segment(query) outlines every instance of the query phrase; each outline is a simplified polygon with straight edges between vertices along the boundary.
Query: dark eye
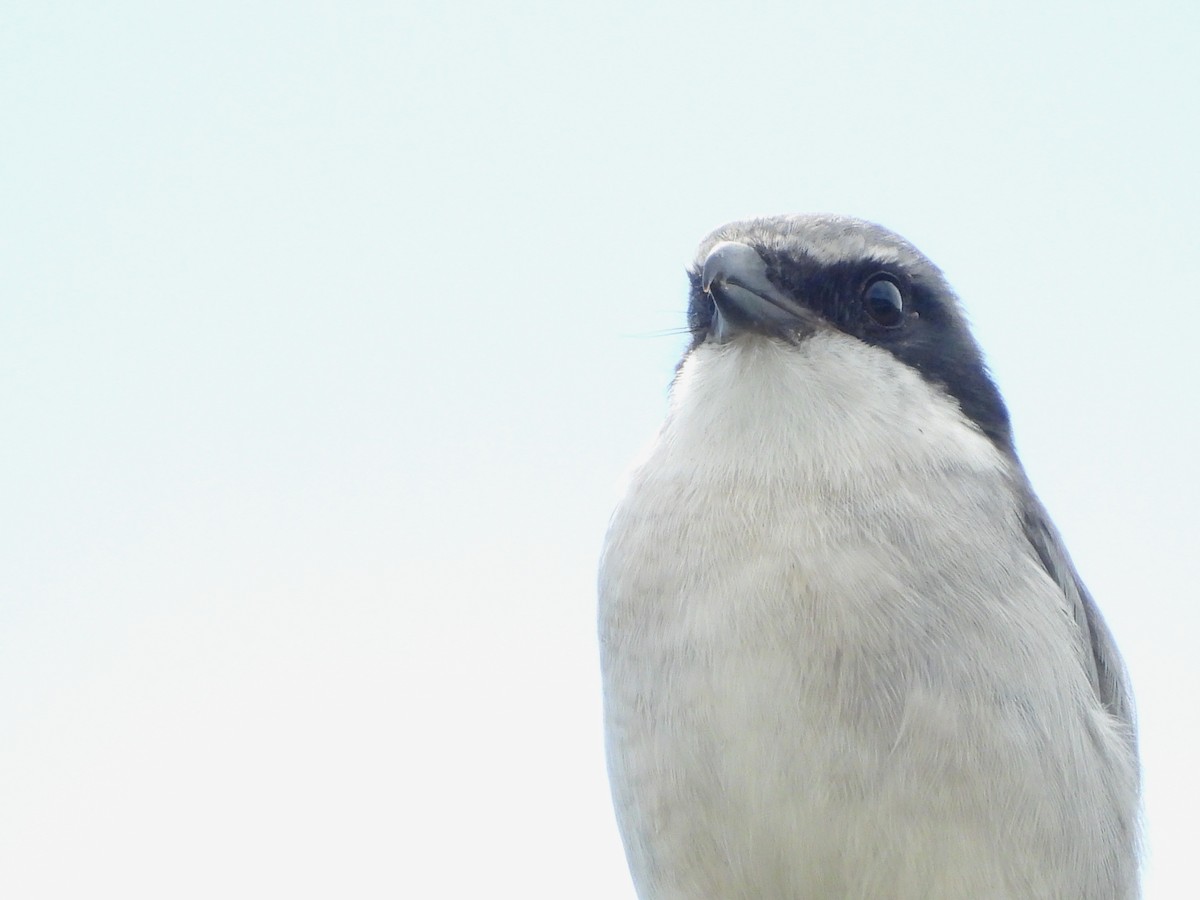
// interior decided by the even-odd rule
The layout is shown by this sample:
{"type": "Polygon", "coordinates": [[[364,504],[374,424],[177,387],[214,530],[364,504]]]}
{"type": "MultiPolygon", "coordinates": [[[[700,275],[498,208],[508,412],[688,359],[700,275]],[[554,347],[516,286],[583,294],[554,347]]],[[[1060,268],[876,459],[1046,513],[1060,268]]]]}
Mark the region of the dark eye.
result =
{"type": "Polygon", "coordinates": [[[867,285],[863,295],[863,300],[866,311],[873,321],[879,325],[890,328],[897,327],[902,323],[904,315],[904,305],[903,296],[898,286],[889,277],[878,277],[867,285]]]}

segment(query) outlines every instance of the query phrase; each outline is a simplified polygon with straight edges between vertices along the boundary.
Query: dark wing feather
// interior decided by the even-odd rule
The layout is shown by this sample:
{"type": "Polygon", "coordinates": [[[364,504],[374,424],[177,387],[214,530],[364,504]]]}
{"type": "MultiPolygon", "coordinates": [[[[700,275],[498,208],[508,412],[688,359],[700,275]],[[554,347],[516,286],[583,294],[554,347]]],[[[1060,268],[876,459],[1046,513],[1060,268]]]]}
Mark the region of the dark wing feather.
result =
{"type": "Polygon", "coordinates": [[[1094,687],[1100,699],[1112,715],[1128,726],[1132,741],[1135,727],[1133,702],[1123,662],[1112,636],[1099,610],[1080,578],[1057,531],[1040,502],[1026,484],[1026,498],[1023,524],[1025,533],[1043,566],[1062,591],[1086,647],[1083,654],[1094,687]]]}

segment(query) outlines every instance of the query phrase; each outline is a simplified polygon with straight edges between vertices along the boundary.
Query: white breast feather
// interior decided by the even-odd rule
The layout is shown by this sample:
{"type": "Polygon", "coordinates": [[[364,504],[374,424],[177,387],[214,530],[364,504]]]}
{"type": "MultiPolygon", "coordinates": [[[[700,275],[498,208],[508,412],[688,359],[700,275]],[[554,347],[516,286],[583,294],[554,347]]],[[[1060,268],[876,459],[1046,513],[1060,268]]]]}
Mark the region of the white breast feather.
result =
{"type": "Polygon", "coordinates": [[[614,516],[600,569],[601,630],[610,766],[618,815],[639,893],[644,900],[851,898],[1127,898],[1135,891],[1115,848],[1118,812],[1135,784],[1134,762],[1094,696],[1079,660],[1080,640],[1059,593],[1022,538],[1007,458],[963,416],[955,403],[887,353],[840,334],[821,333],[796,346],[751,335],[695,349],[678,374],[666,423],[614,516]]]}

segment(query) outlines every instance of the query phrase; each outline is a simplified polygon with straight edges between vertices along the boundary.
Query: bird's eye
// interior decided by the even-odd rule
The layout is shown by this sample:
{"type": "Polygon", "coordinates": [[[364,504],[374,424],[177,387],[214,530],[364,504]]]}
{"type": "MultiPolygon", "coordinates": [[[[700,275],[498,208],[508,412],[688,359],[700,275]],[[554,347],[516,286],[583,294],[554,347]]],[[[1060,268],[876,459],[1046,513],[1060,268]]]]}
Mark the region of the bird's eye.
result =
{"type": "Polygon", "coordinates": [[[864,306],[868,314],[875,323],[884,327],[893,328],[902,324],[904,313],[904,302],[902,293],[896,283],[886,276],[874,278],[867,286],[863,295],[864,306]]]}

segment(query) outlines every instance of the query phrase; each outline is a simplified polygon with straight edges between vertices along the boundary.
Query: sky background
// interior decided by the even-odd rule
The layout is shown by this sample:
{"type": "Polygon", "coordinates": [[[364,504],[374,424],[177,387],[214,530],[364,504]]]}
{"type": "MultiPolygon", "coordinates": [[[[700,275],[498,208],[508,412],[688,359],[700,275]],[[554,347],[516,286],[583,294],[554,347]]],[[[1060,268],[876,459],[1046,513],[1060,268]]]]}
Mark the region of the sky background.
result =
{"type": "Polygon", "coordinates": [[[905,235],[942,267],[961,295],[1008,404],[1025,464],[1127,656],[1140,708],[1146,788],[1148,900],[1193,893],[1200,736],[1197,583],[1197,223],[1200,219],[1200,5],[1192,3],[544,3],[72,3],[8,2],[0,13],[0,891],[5,898],[410,897],[632,898],[604,772],[594,620],[595,561],[623,471],[661,422],[686,304],[685,268],[704,234],[732,218],[787,212],[839,212],[873,219],[905,235]]]}

